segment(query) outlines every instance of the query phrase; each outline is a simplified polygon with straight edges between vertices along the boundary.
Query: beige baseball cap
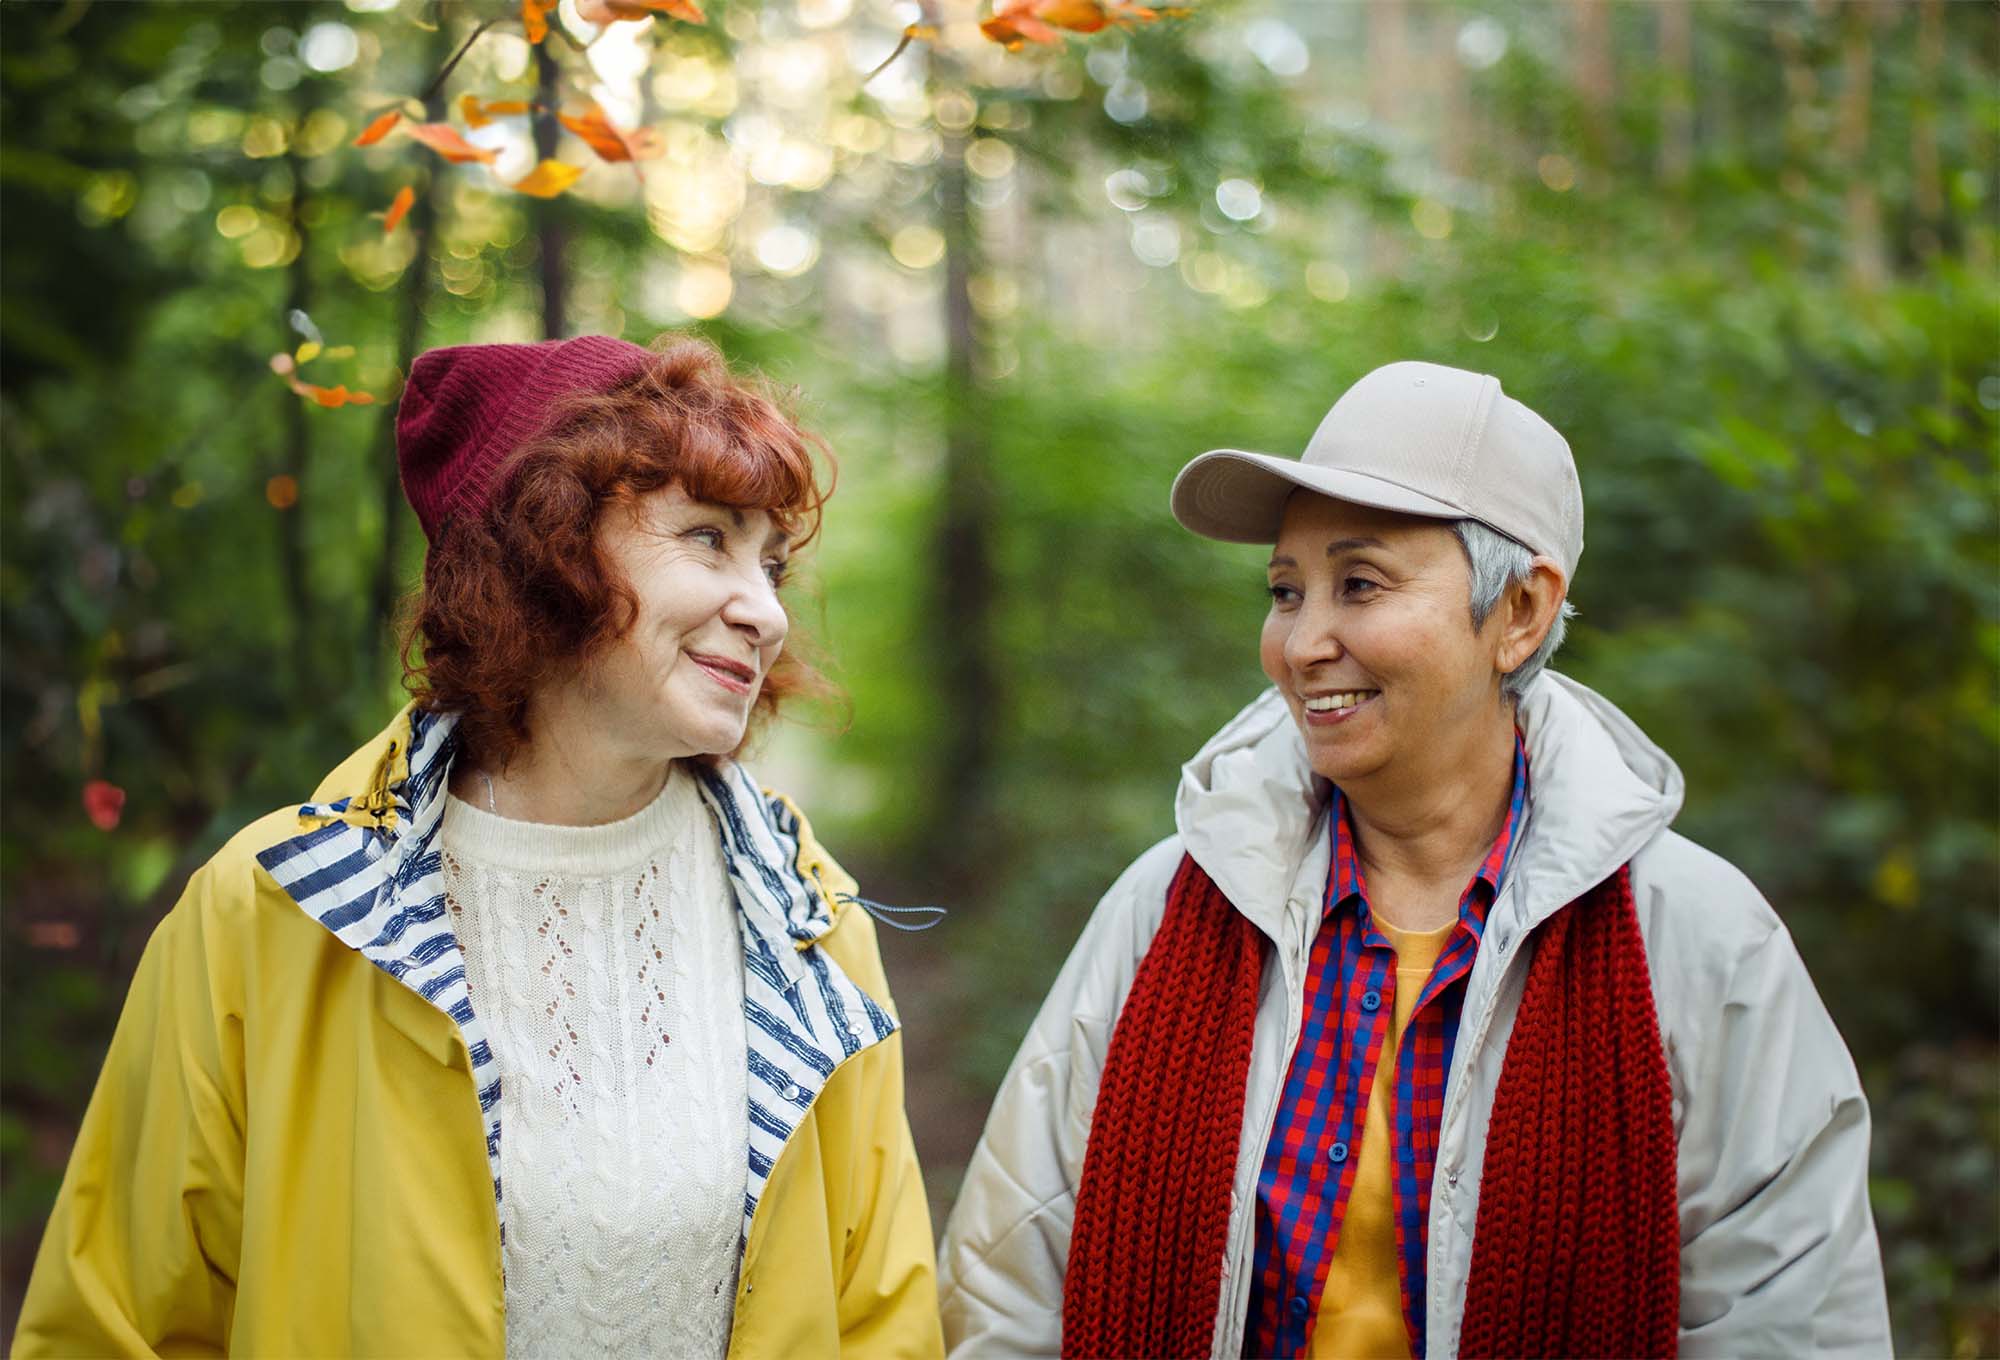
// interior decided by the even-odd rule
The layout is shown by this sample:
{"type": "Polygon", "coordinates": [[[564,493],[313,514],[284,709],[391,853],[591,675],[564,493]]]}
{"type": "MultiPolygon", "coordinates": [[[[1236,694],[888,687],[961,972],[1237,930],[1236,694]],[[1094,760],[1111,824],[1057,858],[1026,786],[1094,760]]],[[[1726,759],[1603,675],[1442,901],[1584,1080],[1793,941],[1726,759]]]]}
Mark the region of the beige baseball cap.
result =
{"type": "Polygon", "coordinates": [[[1288,497],[1298,488],[1365,506],[1429,517],[1477,520],[1559,563],[1566,579],[1572,579],[1583,545],[1583,507],[1575,464],[1565,439],[1535,412],[1504,394],[1497,378],[1430,363],[1398,362],[1371,371],[1346,391],[1327,414],[1298,460],[1225,448],[1194,457],[1177,475],[1171,493],[1172,512],[1185,527],[1201,535],[1229,542],[1274,543],[1288,497]]]}

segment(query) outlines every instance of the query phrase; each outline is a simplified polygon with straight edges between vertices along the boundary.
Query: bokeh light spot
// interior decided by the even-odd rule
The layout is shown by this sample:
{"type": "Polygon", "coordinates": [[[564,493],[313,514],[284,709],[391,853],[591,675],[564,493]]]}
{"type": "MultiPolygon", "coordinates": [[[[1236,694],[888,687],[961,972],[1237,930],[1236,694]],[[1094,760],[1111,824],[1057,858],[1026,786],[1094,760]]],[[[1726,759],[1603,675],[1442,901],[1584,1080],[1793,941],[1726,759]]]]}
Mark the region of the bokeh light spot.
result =
{"type": "Polygon", "coordinates": [[[1566,192],[1575,186],[1576,180],[1575,166],[1567,157],[1553,152],[1540,157],[1537,163],[1537,172],[1542,182],[1549,188],[1557,192],[1566,192]]]}
{"type": "Polygon", "coordinates": [[[1425,197],[1419,199],[1412,205],[1411,214],[1412,223],[1419,235],[1431,240],[1443,240],[1450,236],[1453,224],[1451,211],[1446,205],[1434,199],[1425,197]]]}
{"type": "Polygon", "coordinates": [[[932,227],[922,224],[913,224],[901,227],[890,240],[890,253],[897,263],[908,269],[923,270],[933,267],[942,259],[945,249],[945,242],[942,234],[932,227]]]}

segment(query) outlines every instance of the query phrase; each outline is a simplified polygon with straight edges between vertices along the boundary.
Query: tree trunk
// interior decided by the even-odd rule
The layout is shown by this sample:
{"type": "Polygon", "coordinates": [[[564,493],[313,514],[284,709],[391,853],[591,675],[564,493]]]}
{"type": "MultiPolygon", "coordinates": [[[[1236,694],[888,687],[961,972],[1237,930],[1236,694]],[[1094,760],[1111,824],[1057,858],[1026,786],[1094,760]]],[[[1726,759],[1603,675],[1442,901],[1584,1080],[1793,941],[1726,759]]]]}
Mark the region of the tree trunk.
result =
{"type": "Polygon", "coordinates": [[[943,378],[944,456],[941,506],[933,549],[937,581],[932,645],[942,696],[935,803],[923,846],[926,859],[948,854],[956,861],[980,860],[993,849],[985,834],[989,825],[1001,691],[992,638],[996,586],[992,555],[994,501],[985,396],[975,374],[976,316],[968,293],[977,246],[967,189],[963,134],[947,134],[939,163],[938,196],[944,240],[946,356],[943,378]]]}
{"type": "Polygon", "coordinates": [[[1945,48],[1943,0],[1918,0],[1917,91],[1912,121],[1912,166],[1914,182],[1914,201],[1919,222],[1912,244],[1918,258],[1928,260],[1940,250],[1944,206],[1937,120],[1938,89],[1945,48]]]}
{"type": "Polygon", "coordinates": [[[1581,136],[1591,164],[1602,168],[1616,154],[1616,137],[1613,122],[1613,97],[1615,82],[1612,24],[1608,0],[1571,0],[1576,43],[1574,81],[1582,113],[1581,136]]]}
{"type": "MultiPolygon", "coordinates": [[[[280,576],[289,620],[291,680],[296,688],[314,681],[313,613],[304,541],[310,437],[305,398],[285,388],[285,439],[277,470],[266,491],[278,513],[277,533],[280,576]],[[289,501],[270,494],[280,485],[289,478],[289,501]]],[[[285,160],[293,184],[289,204],[290,224],[297,250],[287,269],[286,324],[281,334],[285,348],[293,348],[290,317],[310,314],[310,286],[309,235],[305,220],[306,197],[302,161],[290,153],[285,160]]]]}
{"type": "MultiPolygon", "coordinates": [[[[1400,130],[1407,91],[1410,7],[1405,0],[1372,0],[1366,6],[1366,37],[1367,95],[1371,124],[1377,129],[1400,130]]],[[[1392,274],[1402,256],[1407,224],[1396,228],[1378,221],[1372,224],[1368,233],[1370,269],[1381,276],[1392,274]]]]}
{"type": "Polygon", "coordinates": [[[1427,63],[1433,75],[1439,111],[1437,150],[1439,167],[1449,177],[1460,180],[1473,172],[1473,151],[1479,140],[1473,126],[1465,69],[1456,56],[1456,26],[1439,23],[1431,33],[1427,63]]]}
{"type": "Polygon", "coordinates": [[[1847,277],[1855,287],[1869,291],[1881,288],[1887,270],[1883,256],[1880,200],[1867,166],[1871,121],[1871,100],[1874,71],[1873,28],[1877,17],[1873,0],[1857,0],[1843,11],[1842,86],[1836,118],[1836,158],[1846,178],[1845,209],[1845,260],[1847,277]]]}
{"type": "MultiPolygon", "coordinates": [[[[360,655],[378,658],[371,675],[392,676],[397,666],[397,639],[393,625],[400,584],[401,558],[411,514],[402,495],[396,446],[394,406],[388,406],[379,419],[373,457],[383,532],[369,593],[360,655]]],[[[413,236],[414,252],[397,292],[397,370],[405,381],[423,345],[425,312],[435,292],[433,248],[441,217],[444,177],[426,160],[418,171],[423,178],[406,224],[413,236]]],[[[431,36],[429,62],[440,65],[452,50],[448,28],[441,20],[431,36]]],[[[442,122],[446,104],[440,89],[426,100],[426,119],[442,122]]]]}
{"type": "MultiPolygon", "coordinates": [[[[566,231],[556,199],[536,198],[533,207],[542,298],[543,333],[546,339],[562,338],[567,334],[565,249],[566,231]]],[[[554,37],[534,48],[538,80],[536,100],[543,111],[534,117],[535,139],[539,158],[548,159],[555,155],[561,129],[553,114],[560,101],[557,63],[548,48],[554,37]]]]}
{"type": "MultiPolygon", "coordinates": [[[[1796,202],[1805,198],[1810,186],[1805,167],[1812,155],[1811,108],[1818,98],[1819,82],[1808,57],[1804,40],[1793,21],[1781,20],[1771,27],[1772,40],[1779,56],[1785,91],[1785,110],[1782,124],[1785,166],[1780,175],[1780,191],[1796,202]]],[[[1788,214],[1780,233],[1786,259],[1796,265],[1804,258],[1804,239],[1796,208],[1788,214]]]]}
{"type": "Polygon", "coordinates": [[[1693,0],[1661,0],[1656,9],[1663,81],[1658,171],[1661,183],[1672,190],[1684,190],[1691,174],[1694,156],[1694,129],[1693,0]]]}

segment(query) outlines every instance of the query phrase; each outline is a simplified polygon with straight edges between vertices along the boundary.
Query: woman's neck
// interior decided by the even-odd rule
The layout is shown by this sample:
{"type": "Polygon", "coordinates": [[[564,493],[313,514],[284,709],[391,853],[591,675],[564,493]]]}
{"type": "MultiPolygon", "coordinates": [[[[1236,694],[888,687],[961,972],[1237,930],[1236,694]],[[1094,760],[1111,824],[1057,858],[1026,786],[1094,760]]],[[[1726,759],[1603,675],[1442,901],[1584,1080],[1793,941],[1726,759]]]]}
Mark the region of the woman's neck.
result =
{"type": "Polygon", "coordinates": [[[538,702],[530,715],[531,741],[516,750],[503,766],[472,760],[458,760],[451,776],[451,791],[465,802],[514,820],[569,826],[601,825],[622,820],[647,807],[663,790],[674,762],[624,743],[569,704],[538,702]]]}
{"type": "Polygon", "coordinates": [[[1504,721],[1481,733],[1450,761],[1419,780],[1389,784],[1379,778],[1343,789],[1372,908],[1403,929],[1424,930],[1447,924],[1456,914],[1458,899],[1505,823],[1511,795],[1516,734],[1510,709],[1504,721]]]}

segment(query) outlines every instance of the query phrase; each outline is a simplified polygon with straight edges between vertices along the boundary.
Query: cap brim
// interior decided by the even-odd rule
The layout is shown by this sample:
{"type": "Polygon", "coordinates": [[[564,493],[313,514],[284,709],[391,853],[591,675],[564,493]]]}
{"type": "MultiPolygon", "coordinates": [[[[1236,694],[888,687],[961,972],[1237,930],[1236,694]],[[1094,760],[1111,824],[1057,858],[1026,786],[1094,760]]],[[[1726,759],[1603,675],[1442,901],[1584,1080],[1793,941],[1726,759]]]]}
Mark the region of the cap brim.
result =
{"type": "Polygon", "coordinates": [[[1211,450],[1191,460],[1176,477],[1171,493],[1171,509],[1177,520],[1192,532],[1225,542],[1275,543],[1287,500],[1294,491],[1302,489],[1363,506],[1428,517],[1458,519],[1468,515],[1460,508],[1362,472],[1308,465],[1295,460],[1236,450],[1211,450]]]}

